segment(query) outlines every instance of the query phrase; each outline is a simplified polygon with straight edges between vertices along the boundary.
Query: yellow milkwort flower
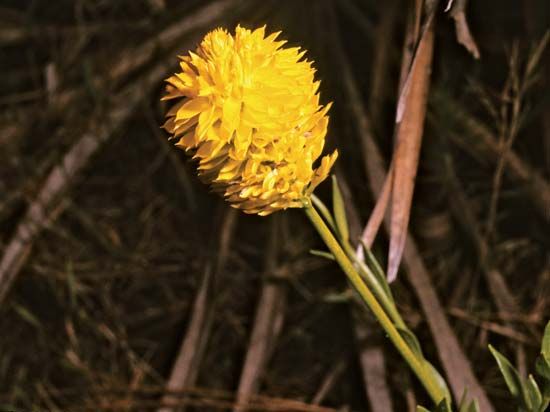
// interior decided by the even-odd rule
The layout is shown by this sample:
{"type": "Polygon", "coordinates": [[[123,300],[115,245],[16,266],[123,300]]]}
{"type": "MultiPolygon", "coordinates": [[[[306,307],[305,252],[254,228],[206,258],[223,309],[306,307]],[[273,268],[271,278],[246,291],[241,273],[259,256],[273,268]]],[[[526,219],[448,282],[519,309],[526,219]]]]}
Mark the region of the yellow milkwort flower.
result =
{"type": "Polygon", "coordinates": [[[222,193],[232,206],[249,213],[267,215],[275,211],[292,207],[301,207],[317,185],[326,178],[337,156],[337,151],[322,158],[319,167],[314,170],[314,163],[322,153],[327,129],[330,104],[323,107],[319,103],[319,82],[314,80],[314,70],[311,62],[303,59],[305,52],[297,48],[282,48],[286,41],[275,41],[280,32],[265,37],[265,27],[251,31],[238,26],[234,37],[223,29],[217,29],[207,34],[195,52],[180,58],[181,71],[167,79],[167,93],[163,100],[179,99],[168,113],[164,127],[176,141],[176,146],[192,153],[198,164],[199,177],[216,191],[222,193]]]}

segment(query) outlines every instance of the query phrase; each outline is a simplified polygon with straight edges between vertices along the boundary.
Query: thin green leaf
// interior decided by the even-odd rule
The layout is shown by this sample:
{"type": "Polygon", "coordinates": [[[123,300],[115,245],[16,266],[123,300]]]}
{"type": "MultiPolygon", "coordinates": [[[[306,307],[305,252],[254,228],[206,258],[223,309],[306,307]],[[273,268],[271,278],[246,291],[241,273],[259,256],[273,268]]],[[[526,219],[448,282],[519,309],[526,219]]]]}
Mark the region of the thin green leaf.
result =
{"type": "Polygon", "coordinates": [[[532,375],[529,375],[528,379],[525,385],[526,391],[528,396],[530,400],[530,406],[532,410],[537,411],[539,410],[543,402],[542,395],[538,385],[532,375]]]}
{"type": "Polygon", "coordinates": [[[507,359],[491,345],[489,345],[489,349],[496,360],[500,370],[504,378],[510,392],[518,401],[522,403],[523,397],[523,384],[519,375],[517,371],[507,359]]]}
{"type": "Polygon", "coordinates": [[[459,406],[459,411],[457,412],[480,412],[478,403],[476,399],[469,400],[468,393],[467,389],[465,389],[460,401],[459,406]]]}
{"type": "Polygon", "coordinates": [[[467,387],[464,391],[459,404],[459,411],[457,412],[480,412],[478,403],[476,399],[469,400],[467,387]]]}
{"type": "Polygon", "coordinates": [[[432,375],[434,379],[438,384],[440,388],[445,395],[445,399],[441,401],[437,408],[443,408],[442,403],[445,409],[437,409],[438,412],[441,410],[441,412],[446,411],[450,411],[450,404],[452,397],[449,389],[447,384],[445,380],[437,370],[430,362],[425,360],[424,362],[427,368],[432,375]]]}
{"type": "MultiPolygon", "coordinates": [[[[433,411],[436,412],[451,412],[451,410],[449,404],[447,400],[443,400],[435,407],[437,408],[433,411]]],[[[429,412],[431,411],[422,406],[417,406],[416,412],[429,412]]]]}
{"type": "Polygon", "coordinates": [[[392,294],[384,272],[372,252],[364,242],[362,239],[360,241],[364,251],[365,255],[365,262],[378,281],[378,282],[383,288],[388,296],[393,300],[392,294]]]}
{"type": "Polygon", "coordinates": [[[477,399],[473,399],[470,403],[467,412],[480,412],[479,403],[478,405],[477,399]]]}
{"type": "Polygon", "coordinates": [[[544,401],[542,402],[544,402],[541,409],[546,412],[546,408],[549,406],[550,402],[550,381],[546,380],[542,382],[542,394],[544,401]]]}
{"type": "Polygon", "coordinates": [[[436,409],[436,412],[451,412],[451,411],[448,400],[442,400],[438,405],[436,409]]]}
{"type": "Polygon", "coordinates": [[[544,331],[542,343],[541,348],[541,353],[545,358],[548,361],[550,361],[550,321],[546,324],[545,331],[544,331]]]}
{"type": "Polygon", "coordinates": [[[312,255],[320,257],[333,261],[335,261],[335,258],[333,254],[331,253],[319,250],[317,250],[313,249],[309,251],[312,255]]]}
{"type": "Polygon", "coordinates": [[[406,342],[411,350],[414,352],[418,359],[423,360],[424,358],[420,344],[413,332],[408,329],[401,328],[397,328],[399,333],[406,342]]]}
{"type": "Polygon", "coordinates": [[[545,356],[541,354],[537,359],[535,365],[536,371],[539,375],[545,379],[550,382],[550,361],[544,357],[545,356]]]}
{"type": "Polygon", "coordinates": [[[337,232],[336,226],[333,218],[325,204],[318,197],[313,194],[312,193],[311,198],[311,199],[315,207],[319,212],[322,216],[333,232],[337,232]]]}
{"type": "Polygon", "coordinates": [[[333,211],[338,232],[342,241],[347,242],[349,238],[349,233],[344,201],[338,184],[336,176],[332,175],[333,203],[333,211]]]}
{"type": "Polygon", "coordinates": [[[322,297],[322,301],[326,303],[343,303],[350,302],[354,295],[353,294],[352,290],[349,289],[339,293],[329,293],[322,297]]]}
{"type": "Polygon", "coordinates": [[[381,304],[396,326],[403,327],[404,323],[399,314],[395,305],[395,303],[389,287],[384,287],[385,282],[381,284],[378,278],[372,271],[363,261],[359,260],[354,252],[349,255],[355,264],[359,274],[375,295],[379,300],[381,304]]]}
{"type": "Polygon", "coordinates": [[[459,409],[458,412],[469,412],[468,409],[469,405],[467,401],[468,399],[468,393],[467,388],[465,388],[460,400],[459,405],[458,404],[459,409]]]}
{"type": "Polygon", "coordinates": [[[541,355],[536,359],[536,370],[542,381],[541,383],[542,389],[542,395],[545,400],[546,401],[550,402],[550,362],[541,355]]]}
{"type": "Polygon", "coordinates": [[[42,325],[36,316],[23,306],[14,303],[13,308],[15,311],[20,317],[31,325],[38,329],[39,329],[43,326],[42,325]]]}

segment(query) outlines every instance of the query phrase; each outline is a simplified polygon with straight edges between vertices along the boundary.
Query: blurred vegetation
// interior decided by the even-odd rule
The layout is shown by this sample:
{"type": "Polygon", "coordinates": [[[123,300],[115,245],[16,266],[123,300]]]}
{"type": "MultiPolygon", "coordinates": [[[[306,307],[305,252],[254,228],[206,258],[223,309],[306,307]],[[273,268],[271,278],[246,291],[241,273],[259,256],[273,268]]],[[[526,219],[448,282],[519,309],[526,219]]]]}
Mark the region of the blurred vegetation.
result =
{"type": "MultiPolygon", "coordinates": [[[[198,411],[233,410],[259,301],[266,284],[276,285],[280,327],[263,359],[248,406],[256,411],[370,411],[368,386],[359,359],[365,347],[382,347],[394,411],[404,411],[414,403],[428,403],[422,389],[410,377],[396,352],[374,331],[359,339],[346,283],[334,264],[308,253],[321,244],[301,214],[293,210],[266,218],[236,214],[198,182],[183,153],[172,148],[160,128],[166,107],[161,101],[162,81],[177,65],[176,56],[194,48],[199,38],[215,26],[267,26],[267,32],[281,30],[290,44],[305,48],[316,66],[324,102],[333,101],[328,146],[340,149],[339,171],[348,184],[362,227],[375,204],[367,181],[358,128],[342,78],[343,65],[353,74],[376,140],[388,164],[393,148],[393,132],[404,37],[411,4],[397,1],[349,0],[238,1],[160,0],[4,0],[0,7],[0,248],[4,261],[15,238],[22,246],[16,260],[0,270],[17,274],[8,291],[0,291],[0,411],[130,411],[157,410],[180,348],[197,310],[196,296],[208,278],[206,335],[190,382],[178,395],[176,405],[198,411]],[[83,146],[85,154],[70,151],[87,136],[103,136],[97,146],[83,146]],[[60,171],[61,190],[52,192],[47,178],[54,169],[60,171]],[[43,203],[37,214],[28,214],[38,199],[43,203]]],[[[469,28],[482,56],[477,60],[456,40],[454,21],[439,4],[429,99],[410,227],[449,321],[475,373],[497,411],[515,410],[487,345],[491,342],[525,376],[538,354],[544,325],[550,317],[550,150],[549,50],[550,6],[547,0],[471,1],[467,9],[469,28]],[[503,291],[490,284],[496,271],[503,291]]],[[[438,352],[416,291],[402,272],[392,287],[399,309],[422,342],[426,355],[438,365],[438,352]]],[[[372,249],[385,264],[388,244],[382,233],[372,249]]],[[[328,198],[330,184],[324,183],[317,193],[328,198]]]]}

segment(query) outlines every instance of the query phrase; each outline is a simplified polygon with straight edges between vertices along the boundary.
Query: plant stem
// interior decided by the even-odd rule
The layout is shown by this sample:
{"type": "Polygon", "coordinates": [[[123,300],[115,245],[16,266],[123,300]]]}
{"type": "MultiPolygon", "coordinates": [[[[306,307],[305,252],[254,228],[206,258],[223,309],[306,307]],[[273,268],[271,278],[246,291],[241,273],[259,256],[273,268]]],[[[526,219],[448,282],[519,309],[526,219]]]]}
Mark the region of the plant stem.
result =
{"type": "MultiPolygon", "coordinates": [[[[355,257],[355,252],[348,241],[339,237],[341,246],[349,258],[359,270],[359,273],[363,278],[388,315],[397,327],[405,329],[407,328],[391,297],[387,295],[384,289],[380,284],[376,277],[372,272],[369,267],[355,257]]],[[[315,208],[320,212],[322,217],[329,226],[329,228],[334,230],[336,234],[336,225],[330,213],[322,201],[313,194],[312,193],[311,199],[315,208]]]]}
{"type": "MultiPolygon", "coordinates": [[[[362,262],[355,263],[359,266],[359,270],[365,274],[365,282],[367,282],[367,287],[369,287],[395,325],[400,328],[407,328],[395,305],[388,297],[380,286],[371,270],[362,262]]],[[[348,242],[342,242],[341,248],[344,250],[347,255],[349,260],[354,261],[353,257],[355,253],[348,242]]]]}
{"type": "Polygon", "coordinates": [[[340,245],[315,209],[309,203],[303,208],[306,214],[346,275],[353,286],[363,301],[371,310],[392,342],[421,382],[436,405],[437,405],[447,396],[434,379],[421,359],[418,358],[402,337],[394,324],[369,288],[368,288],[348,257],[340,245]]]}

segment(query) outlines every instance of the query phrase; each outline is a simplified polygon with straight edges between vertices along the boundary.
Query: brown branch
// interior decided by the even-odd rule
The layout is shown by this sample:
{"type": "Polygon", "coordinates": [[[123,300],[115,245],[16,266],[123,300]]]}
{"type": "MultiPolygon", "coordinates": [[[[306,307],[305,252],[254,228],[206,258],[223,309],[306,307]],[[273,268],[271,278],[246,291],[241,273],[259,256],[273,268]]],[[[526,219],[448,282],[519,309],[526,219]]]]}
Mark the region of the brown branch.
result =
{"type": "MultiPolygon", "coordinates": [[[[417,49],[412,62],[409,75],[403,86],[397,107],[396,134],[396,144],[393,161],[394,165],[391,207],[391,219],[390,240],[387,275],[390,282],[396,278],[405,244],[420,153],[430,82],[431,67],[434,47],[434,26],[435,16],[429,14],[427,23],[418,42],[417,49]]],[[[408,67],[409,63],[406,58],[402,63],[408,67]]]]}
{"type": "Polygon", "coordinates": [[[386,362],[382,344],[380,344],[382,335],[377,324],[372,317],[366,321],[364,316],[359,316],[358,314],[354,317],[355,323],[355,333],[356,339],[360,347],[359,356],[363,378],[365,383],[366,393],[372,412],[389,412],[394,411],[391,392],[387,382],[387,378],[386,362]]]}
{"type": "MultiPolygon", "coordinates": [[[[375,203],[375,206],[369,217],[369,219],[363,230],[362,237],[363,242],[370,247],[374,241],[377,235],[385,215],[388,214],[388,218],[391,219],[389,213],[388,207],[392,194],[394,171],[394,163],[392,162],[385,177],[376,176],[378,180],[385,179],[383,188],[375,203]]],[[[421,0],[415,0],[415,9],[409,13],[403,46],[397,98],[400,99],[402,91],[410,71],[410,67],[414,56],[414,46],[420,30],[420,18],[415,18],[415,14],[418,15],[421,13],[421,0]]],[[[362,247],[357,247],[357,253],[359,258],[363,259],[364,255],[362,247]]],[[[381,164],[376,170],[384,170],[385,165],[381,164]]],[[[394,141],[396,140],[396,136],[398,129],[394,129],[394,141]]],[[[364,161],[366,175],[368,173],[368,167],[364,161]]],[[[369,123],[368,127],[373,130],[372,126],[369,123]]],[[[380,68],[375,65],[375,69],[380,68]]],[[[365,159],[369,158],[365,156],[365,159]]]]}
{"type": "Polygon", "coordinates": [[[343,360],[339,360],[329,371],[322,382],[317,392],[314,396],[311,403],[314,405],[320,405],[334,386],[337,383],[338,379],[345,370],[346,366],[346,362],[343,360]]]}
{"type": "MultiPolygon", "coordinates": [[[[249,344],[240,378],[237,394],[237,403],[246,405],[251,396],[258,391],[261,377],[272,352],[283,323],[286,303],[286,288],[281,284],[269,280],[273,275],[276,268],[277,257],[280,246],[279,234],[277,228],[279,223],[275,215],[271,223],[270,236],[265,262],[265,274],[267,278],[263,284],[261,294],[257,306],[254,324],[252,330],[249,344]]],[[[237,412],[244,412],[246,407],[233,409],[237,412]]]]}
{"type": "MultiPolygon", "coordinates": [[[[384,179],[384,183],[380,194],[376,202],[375,206],[370,215],[367,223],[362,231],[361,238],[364,244],[370,248],[374,242],[380,227],[385,218],[390,216],[387,208],[391,195],[393,180],[393,164],[391,164],[387,174],[384,179]]],[[[363,248],[358,246],[356,251],[359,259],[363,260],[364,256],[363,248]]]]}
{"type": "MultiPolygon", "coordinates": [[[[157,385],[140,385],[128,392],[128,386],[115,383],[107,386],[89,388],[89,393],[100,398],[99,402],[92,404],[88,403],[77,410],[86,411],[99,411],[103,410],[116,411],[120,410],[128,405],[125,397],[128,393],[132,396],[140,398],[139,404],[140,410],[152,410],[159,406],[159,395],[170,395],[176,399],[177,403],[174,407],[179,411],[182,406],[204,407],[200,411],[209,410],[231,410],[235,405],[235,392],[225,390],[199,387],[189,387],[179,391],[166,392],[157,385]]],[[[337,412],[337,409],[310,404],[297,400],[279,397],[260,395],[253,395],[247,405],[250,411],[259,412],[275,411],[280,412],[337,412]]],[[[73,397],[78,393],[73,390],[65,388],[64,390],[55,390],[55,400],[58,404],[66,397],[73,397]]]]}
{"type": "Polygon", "coordinates": [[[527,345],[538,346],[538,344],[530,337],[522,333],[515,330],[515,328],[504,325],[504,326],[494,322],[478,319],[474,317],[469,313],[459,308],[450,308],[448,312],[450,315],[470,323],[483,329],[485,329],[497,334],[507,337],[516,341],[527,345]]]}
{"type": "MultiPolygon", "coordinates": [[[[454,117],[454,121],[465,129],[466,133],[457,134],[445,129],[453,142],[476,158],[481,154],[490,161],[497,163],[502,155],[502,148],[494,134],[485,124],[466,111],[463,107],[439,89],[436,95],[436,103],[448,106],[446,111],[454,117]],[[464,138],[468,138],[468,144],[464,143],[464,138]]],[[[509,177],[524,184],[535,206],[545,220],[550,222],[550,183],[539,173],[532,168],[511,148],[507,153],[506,160],[504,167],[509,177]]]]}
{"type": "Polygon", "coordinates": [[[454,20],[457,41],[465,47],[475,59],[480,59],[480,54],[479,49],[470,31],[466,16],[466,9],[468,0],[455,0],[450,13],[451,16],[454,20]]]}

